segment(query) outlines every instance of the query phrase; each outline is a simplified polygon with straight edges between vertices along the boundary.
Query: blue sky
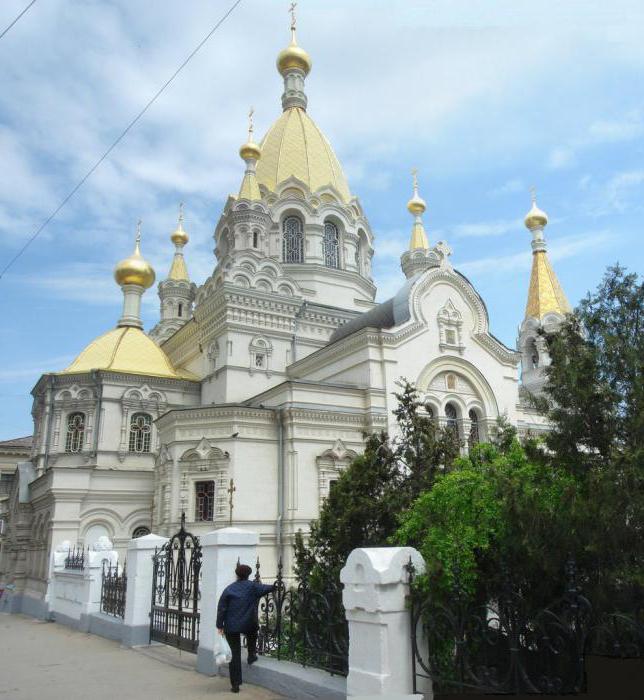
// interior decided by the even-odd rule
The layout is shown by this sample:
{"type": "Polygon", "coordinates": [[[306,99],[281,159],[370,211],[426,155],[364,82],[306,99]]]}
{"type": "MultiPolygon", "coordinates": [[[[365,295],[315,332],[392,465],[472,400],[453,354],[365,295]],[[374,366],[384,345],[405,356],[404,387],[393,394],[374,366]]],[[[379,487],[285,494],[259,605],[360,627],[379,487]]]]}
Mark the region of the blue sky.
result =
{"type": "MultiPolygon", "coordinates": [[[[445,239],[453,249],[452,263],[472,280],[488,305],[493,333],[513,347],[524,310],[530,266],[530,237],[522,224],[532,184],[551,221],[546,233],[554,267],[573,305],[599,282],[607,265],[619,261],[640,274],[643,270],[644,146],[644,4],[639,0],[457,0],[392,2],[388,0],[301,0],[298,38],[314,59],[308,82],[309,112],[330,139],[376,233],[375,277],[383,300],[403,283],[398,258],[408,241],[411,219],[404,206],[410,194],[410,169],[417,166],[422,194],[429,204],[425,220],[431,243],[445,239]]],[[[180,200],[186,205],[186,227],[192,238],[185,255],[194,281],[202,282],[214,267],[212,232],[228,193],[237,191],[244,167],[236,152],[244,137],[248,107],[254,105],[259,137],[280,114],[281,81],[274,59],[288,39],[287,2],[243,0],[239,8],[0,283],[0,440],[32,432],[29,391],[42,372],[61,370],[90,340],[116,324],[122,297],[111,276],[114,263],[130,252],[137,218],[143,219],[143,250],[163,278],[173,253],[168,239],[180,200]]],[[[227,0],[49,0],[36,4],[0,42],[0,268],[11,257],[232,3],[227,0]]],[[[25,0],[2,0],[0,26],[7,25],[24,6],[25,0]]],[[[158,299],[151,289],[143,303],[147,328],[158,319],[158,299]]]]}

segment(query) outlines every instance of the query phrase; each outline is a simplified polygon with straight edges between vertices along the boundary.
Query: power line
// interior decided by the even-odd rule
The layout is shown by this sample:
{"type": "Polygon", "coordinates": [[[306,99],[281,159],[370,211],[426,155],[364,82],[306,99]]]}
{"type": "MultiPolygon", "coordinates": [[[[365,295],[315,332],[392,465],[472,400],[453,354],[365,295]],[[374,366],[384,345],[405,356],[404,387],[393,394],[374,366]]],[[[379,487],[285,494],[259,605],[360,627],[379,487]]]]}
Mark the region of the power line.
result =
{"type": "Polygon", "coordinates": [[[5,35],[36,2],[36,0],[32,0],[18,15],[5,29],[0,35],[1,40],[5,35]]]}
{"type": "Polygon", "coordinates": [[[206,43],[243,0],[236,0],[208,33],[155,94],[125,128],[116,139],[55,209],[0,272],[0,280],[36,239],[45,228],[56,216],[67,203],[89,178],[132,128],[154,103],[158,98],[196,54],[206,43]]]}

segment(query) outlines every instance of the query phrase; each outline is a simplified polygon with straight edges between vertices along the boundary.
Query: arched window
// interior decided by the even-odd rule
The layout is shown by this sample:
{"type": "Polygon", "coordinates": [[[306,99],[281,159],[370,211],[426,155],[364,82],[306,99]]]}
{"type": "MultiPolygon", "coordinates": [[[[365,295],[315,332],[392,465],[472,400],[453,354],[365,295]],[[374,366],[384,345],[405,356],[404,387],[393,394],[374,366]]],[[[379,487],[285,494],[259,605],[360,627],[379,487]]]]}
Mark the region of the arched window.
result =
{"type": "Polygon", "coordinates": [[[182,313],[183,307],[182,303],[179,303],[178,306],[178,317],[182,317],[182,313]]]}
{"type": "Polygon", "coordinates": [[[327,221],[324,225],[323,252],[324,262],[325,266],[332,268],[339,268],[339,235],[337,227],[332,223],[327,221]]]}
{"type": "Polygon", "coordinates": [[[448,403],[445,408],[446,424],[446,430],[453,433],[454,437],[458,438],[459,434],[458,429],[458,416],[457,411],[454,405],[450,403],[448,403]]]}
{"type": "Polygon", "coordinates": [[[150,530],[148,527],[144,526],[139,526],[134,529],[134,530],[132,534],[132,538],[135,539],[140,537],[145,536],[150,534],[150,530]]]}
{"type": "Polygon", "coordinates": [[[258,248],[259,244],[259,235],[258,231],[254,231],[253,234],[253,248],[258,248]]]}
{"type": "Polygon", "coordinates": [[[151,419],[150,415],[143,413],[137,413],[132,416],[130,424],[129,451],[139,453],[146,453],[150,452],[151,436],[151,419]]]}
{"type": "Polygon", "coordinates": [[[435,416],[433,408],[429,405],[426,405],[426,409],[428,417],[431,420],[433,420],[435,416]]]}
{"type": "Polygon", "coordinates": [[[85,414],[78,412],[69,415],[67,421],[67,431],[66,436],[65,451],[69,453],[76,453],[82,451],[85,427],[85,414]]]}
{"type": "Polygon", "coordinates": [[[480,439],[479,426],[478,416],[475,410],[471,409],[468,414],[470,419],[470,429],[469,433],[468,442],[470,448],[479,443],[480,439]]]}
{"type": "Polygon", "coordinates": [[[301,220],[297,217],[291,216],[285,219],[283,223],[283,261],[286,263],[299,263],[303,262],[303,229],[301,220]]]}

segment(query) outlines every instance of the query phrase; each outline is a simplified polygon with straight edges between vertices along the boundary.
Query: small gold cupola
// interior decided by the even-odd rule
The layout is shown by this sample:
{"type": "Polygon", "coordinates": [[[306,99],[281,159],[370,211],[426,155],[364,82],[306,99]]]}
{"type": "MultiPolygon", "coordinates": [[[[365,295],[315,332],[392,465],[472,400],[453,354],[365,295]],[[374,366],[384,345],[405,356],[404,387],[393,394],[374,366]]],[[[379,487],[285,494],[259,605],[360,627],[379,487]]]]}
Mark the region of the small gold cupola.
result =
{"type": "Polygon", "coordinates": [[[152,286],[155,280],[155,272],[151,265],[143,258],[140,252],[141,228],[141,223],[140,219],[137,225],[137,232],[134,251],[130,256],[120,261],[116,266],[114,272],[114,276],[117,283],[122,287],[125,285],[136,285],[146,289],[152,286]]]}
{"type": "Polygon", "coordinates": [[[240,156],[246,163],[246,168],[238,196],[238,199],[245,199],[251,201],[257,201],[261,200],[261,194],[257,180],[256,171],[257,162],[261,157],[261,149],[259,145],[254,142],[253,134],[254,130],[253,115],[254,117],[254,110],[251,106],[248,116],[249,121],[248,132],[248,140],[240,148],[239,152],[240,156]]]}
{"type": "Polygon", "coordinates": [[[284,78],[292,70],[298,70],[303,72],[305,77],[310,71],[312,66],[312,62],[308,53],[297,44],[296,31],[296,17],[295,10],[298,3],[295,2],[290,5],[289,11],[291,15],[291,41],[289,45],[279,53],[277,60],[277,69],[284,78]]]}
{"type": "Polygon", "coordinates": [[[179,214],[177,227],[170,237],[172,242],[175,246],[175,251],[168,277],[168,279],[178,281],[184,281],[189,282],[189,276],[183,253],[183,248],[189,242],[189,237],[183,226],[184,216],[184,206],[182,202],[179,206],[179,214]]]}
{"type": "Polygon", "coordinates": [[[410,251],[419,250],[429,250],[429,244],[422,220],[422,215],[426,210],[426,203],[418,193],[418,188],[417,169],[412,170],[413,182],[413,197],[408,201],[407,208],[414,218],[409,249],[410,251]]]}
{"type": "Polygon", "coordinates": [[[134,253],[118,263],[115,268],[114,275],[116,281],[122,289],[124,298],[122,315],[118,323],[118,327],[130,326],[139,328],[143,326],[140,316],[141,297],[146,289],[152,286],[155,280],[155,273],[153,268],[143,257],[140,252],[141,230],[141,219],[137,225],[137,232],[134,253]]]}
{"type": "Polygon", "coordinates": [[[533,253],[533,257],[525,319],[532,318],[542,320],[548,313],[555,313],[563,316],[572,310],[548,258],[544,230],[548,222],[548,215],[537,206],[535,189],[532,187],[532,203],[531,208],[524,220],[526,227],[532,235],[531,245],[533,253]]]}

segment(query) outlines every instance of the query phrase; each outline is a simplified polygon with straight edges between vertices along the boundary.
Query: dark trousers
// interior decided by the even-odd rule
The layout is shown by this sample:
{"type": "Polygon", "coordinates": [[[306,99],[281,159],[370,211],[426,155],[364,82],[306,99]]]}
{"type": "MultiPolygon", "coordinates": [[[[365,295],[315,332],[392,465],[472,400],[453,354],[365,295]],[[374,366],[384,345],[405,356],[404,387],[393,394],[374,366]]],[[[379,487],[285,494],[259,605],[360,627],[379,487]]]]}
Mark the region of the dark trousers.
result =
{"type": "MultiPolygon", "coordinates": [[[[240,633],[227,633],[226,638],[231,649],[232,655],[232,659],[229,665],[229,673],[231,686],[239,686],[242,682],[241,657],[241,642],[240,633]]],[[[256,656],[257,631],[245,633],[247,643],[248,657],[256,656]]]]}

